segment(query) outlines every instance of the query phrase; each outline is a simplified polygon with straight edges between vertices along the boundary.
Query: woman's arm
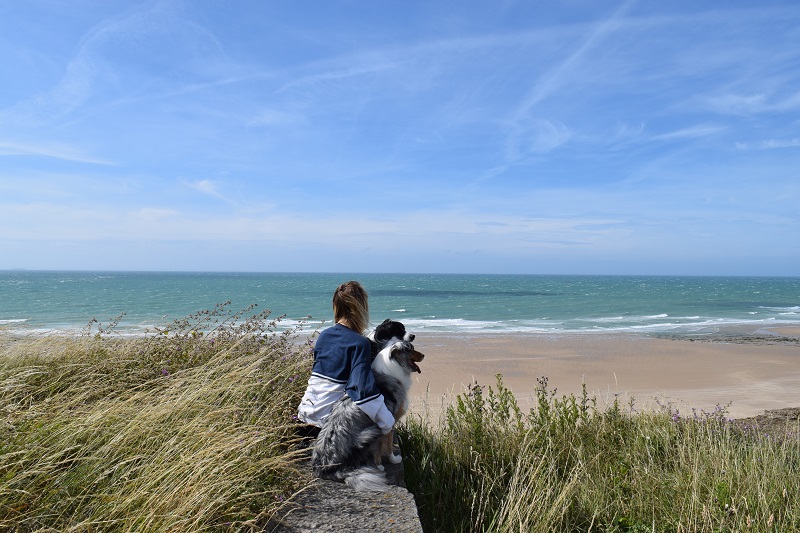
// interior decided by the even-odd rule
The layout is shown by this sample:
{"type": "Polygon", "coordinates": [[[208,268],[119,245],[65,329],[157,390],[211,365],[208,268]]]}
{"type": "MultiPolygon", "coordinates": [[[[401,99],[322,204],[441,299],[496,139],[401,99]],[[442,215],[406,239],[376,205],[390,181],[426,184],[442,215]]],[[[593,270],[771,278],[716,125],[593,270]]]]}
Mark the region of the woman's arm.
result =
{"type": "Polygon", "coordinates": [[[347,393],[357,406],[371,418],[380,428],[384,434],[389,433],[395,424],[395,418],[386,406],[384,398],[376,384],[371,366],[371,352],[369,343],[365,338],[366,342],[356,347],[353,352],[351,371],[346,389],[347,393]]]}

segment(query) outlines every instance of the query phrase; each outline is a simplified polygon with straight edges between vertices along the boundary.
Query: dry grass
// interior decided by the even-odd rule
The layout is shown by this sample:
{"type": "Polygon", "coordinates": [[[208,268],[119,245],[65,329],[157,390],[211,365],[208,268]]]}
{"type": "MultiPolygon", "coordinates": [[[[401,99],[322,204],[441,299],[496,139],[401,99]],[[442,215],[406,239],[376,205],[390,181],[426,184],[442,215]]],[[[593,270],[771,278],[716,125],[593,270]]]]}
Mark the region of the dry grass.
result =
{"type": "Polygon", "coordinates": [[[780,433],[767,434],[727,420],[724,409],[683,418],[667,405],[655,412],[634,413],[633,406],[623,408],[615,401],[603,409],[585,395],[556,398],[542,378],[535,393],[539,404],[528,413],[522,413],[510,391],[504,387],[498,375],[497,390],[476,385],[455,399],[438,421],[408,417],[403,432],[407,485],[415,495],[424,528],[433,531],[543,532],[547,531],[658,532],[730,531],[777,532],[800,531],[800,450],[797,422],[787,423],[780,433]]]}
{"type": "MultiPolygon", "coordinates": [[[[163,327],[143,339],[114,338],[113,328],[100,327],[100,335],[19,339],[0,336],[0,531],[198,531],[257,530],[277,515],[288,500],[310,483],[310,473],[297,468],[298,452],[293,451],[293,417],[312,365],[309,344],[293,330],[278,334],[266,314],[229,313],[223,305],[163,327]]],[[[800,531],[800,447],[797,422],[769,435],[726,420],[724,409],[683,418],[667,406],[655,412],[636,412],[615,402],[601,409],[588,396],[557,398],[543,378],[535,391],[537,406],[524,414],[498,376],[497,388],[474,386],[445,408],[439,421],[409,415],[401,428],[407,484],[415,495],[424,527],[429,531],[602,531],[607,532],[800,531]]]]}
{"type": "Polygon", "coordinates": [[[279,511],[284,502],[309,482],[307,473],[296,470],[296,453],[292,451],[292,418],[304,389],[311,362],[308,344],[300,343],[295,330],[277,334],[266,313],[244,318],[242,314],[230,315],[223,306],[175,323],[145,338],[124,340],[101,335],[74,338],[2,339],[0,358],[0,531],[179,531],[256,529],[279,511]]]}

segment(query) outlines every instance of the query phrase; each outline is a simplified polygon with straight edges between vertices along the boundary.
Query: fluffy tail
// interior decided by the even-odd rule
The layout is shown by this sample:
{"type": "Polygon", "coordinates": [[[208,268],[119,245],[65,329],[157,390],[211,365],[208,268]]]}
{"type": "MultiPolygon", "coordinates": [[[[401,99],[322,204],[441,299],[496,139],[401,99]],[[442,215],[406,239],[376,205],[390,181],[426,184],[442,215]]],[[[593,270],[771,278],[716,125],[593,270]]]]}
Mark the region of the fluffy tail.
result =
{"type": "Polygon", "coordinates": [[[328,424],[322,429],[316,443],[312,457],[312,467],[315,475],[321,478],[342,481],[347,485],[357,491],[385,491],[388,487],[388,481],[381,468],[369,464],[372,458],[371,444],[383,434],[378,426],[374,425],[352,432],[347,431],[351,428],[344,427],[340,428],[329,420],[328,424]],[[337,427],[342,431],[334,431],[337,427]]]}
{"type": "Polygon", "coordinates": [[[340,474],[343,479],[345,484],[357,491],[367,491],[382,492],[387,490],[389,486],[386,476],[381,470],[376,467],[370,466],[366,466],[346,472],[340,474]]]}

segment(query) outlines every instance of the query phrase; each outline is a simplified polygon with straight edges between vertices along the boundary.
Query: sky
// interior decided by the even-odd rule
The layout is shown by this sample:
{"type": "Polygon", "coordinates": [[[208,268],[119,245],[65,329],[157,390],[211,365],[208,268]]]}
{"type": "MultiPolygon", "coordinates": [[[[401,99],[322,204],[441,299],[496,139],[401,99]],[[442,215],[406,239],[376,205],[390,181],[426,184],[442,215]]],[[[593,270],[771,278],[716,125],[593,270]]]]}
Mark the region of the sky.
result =
{"type": "Polygon", "coordinates": [[[369,1],[297,2],[258,0],[211,1],[28,0],[0,2],[0,269],[707,275],[800,275],[800,5],[795,0],[754,2],[638,1],[369,1]]]}

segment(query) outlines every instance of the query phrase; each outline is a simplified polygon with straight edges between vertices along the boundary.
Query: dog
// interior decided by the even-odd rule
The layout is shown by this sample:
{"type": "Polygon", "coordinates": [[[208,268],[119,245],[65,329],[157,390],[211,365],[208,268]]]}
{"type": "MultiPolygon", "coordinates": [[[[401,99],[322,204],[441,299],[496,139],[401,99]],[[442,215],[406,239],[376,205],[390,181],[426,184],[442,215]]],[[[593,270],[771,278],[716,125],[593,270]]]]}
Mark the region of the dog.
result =
{"type": "MultiPolygon", "coordinates": [[[[393,431],[383,436],[381,429],[345,394],[334,406],[316,441],[312,455],[312,467],[316,477],[341,481],[358,491],[385,491],[389,486],[381,464],[383,457],[388,457],[393,464],[401,462],[402,458],[393,454],[393,431]]],[[[417,352],[409,341],[392,338],[377,355],[372,364],[375,381],[384,397],[385,404],[396,420],[400,419],[408,409],[412,373],[421,371],[417,363],[424,359],[424,354],[417,352]]]]}
{"type": "Polygon", "coordinates": [[[388,343],[395,340],[403,340],[409,342],[414,342],[415,335],[407,332],[403,323],[390,319],[386,319],[371,332],[367,336],[371,344],[371,353],[373,361],[378,353],[387,346],[388,343]]]}

